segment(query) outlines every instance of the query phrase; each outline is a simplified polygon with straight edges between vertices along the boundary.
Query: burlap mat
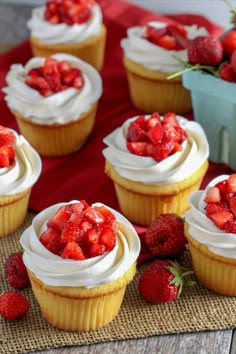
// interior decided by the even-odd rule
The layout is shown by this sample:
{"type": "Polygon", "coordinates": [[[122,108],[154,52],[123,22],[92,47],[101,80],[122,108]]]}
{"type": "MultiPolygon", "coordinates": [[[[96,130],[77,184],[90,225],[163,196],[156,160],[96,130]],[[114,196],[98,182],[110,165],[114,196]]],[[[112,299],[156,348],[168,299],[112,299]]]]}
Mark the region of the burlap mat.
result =
{"type": "MultiPolygon", "coordinates": [[[[127,288],[124,300],[120,311],[117,317],[108,325],[102,329],[86,333],[82,333],[66,332],[55,328],[47,323],[42,316],[39,307],[35,301],[30,287],[22,291],[29,300],[31,306],[27,315],[20,320],[10,322],[0,319],[0,353],[19,353],[29,351],[33,351],[72,345],[82,345],[94,343],[145,337],[154,335],[163,334],[191,332],[208,330],[231,329],[235,327],[236,321],[236,298],[217,295],[209,291],[197,283],[194,287],[186,288],[179,299],[170,303],[162,304],[151,304],[142,299],[137,290],[137,282],[139,277],[145,266],[141,266],[138,270],[137,274],[134,280],[127,288]]],[[[22,232],[30,223],[34,214],[29,212],[24,224],[18,231],[7,237],[0,239],[0,291],[11,289],[4,275],[4,265],[6,256],[21,249],[18,241],[22,232]]],[[[191,260],[188,251],[180,262],[187,266],[191,266],[191,260]]]]}

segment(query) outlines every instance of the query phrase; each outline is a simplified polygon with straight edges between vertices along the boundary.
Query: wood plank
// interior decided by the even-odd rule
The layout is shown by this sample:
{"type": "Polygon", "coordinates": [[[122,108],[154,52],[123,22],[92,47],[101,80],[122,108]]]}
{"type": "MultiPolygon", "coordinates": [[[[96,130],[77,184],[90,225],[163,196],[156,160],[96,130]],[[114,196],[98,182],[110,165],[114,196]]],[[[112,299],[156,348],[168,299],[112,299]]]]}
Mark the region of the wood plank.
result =
{"type": "Polygon", "coordinates": [[[230,351],[233,330],[226,330],[224,331],[217,331],[194,333],[174,335],[166,335],[151,337],[140,339],[135,339],[123,341],[117,341],[92,345],[67,347],[31,353],[32,354],[78,354],[76,353],[85,354],[105,354],[116,353],[129,354],[133,353],[138,354],[153,354],[151,353],[160,354],[236,354],[236,346],[234,347],[235,351],[230,351]]]}

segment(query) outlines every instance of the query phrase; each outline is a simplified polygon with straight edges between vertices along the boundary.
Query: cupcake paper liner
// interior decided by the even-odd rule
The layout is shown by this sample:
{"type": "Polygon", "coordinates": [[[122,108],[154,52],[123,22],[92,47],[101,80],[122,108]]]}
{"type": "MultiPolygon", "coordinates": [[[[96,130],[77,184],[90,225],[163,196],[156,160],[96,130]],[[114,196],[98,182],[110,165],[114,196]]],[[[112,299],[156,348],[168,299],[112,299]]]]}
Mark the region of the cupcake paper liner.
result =
{"type": "Polygon", "coordinates": [[[236,296],[236,260],[231,258],[224,257],[213,253],[203,244],[195,240],[190,234],[188,230],[188,225],[186,222],[185,227],[185,234],[188,241],[190,253],[191,253],[193,268],[196,276],[199,281],[207,288],[215,292],[223,295],[232,296],[236,296]]]}
{"type": "Polygon", "coordinates": [[[99,71],[103,67],[105,50],[106,36],[106,28],[102,23],[98,36],[92,36],[86,40],[82,42],[78,43],[70,43],[48,44],[43,42],[37,38],[30,36],[30,43],[33,55],[33,56],[38,57],[47,57],[54,54],[59,53],[65,53],[73,55],[80,58],[93,66],[99,71]]]}
{"type": "Polygon", "coordinates": [[[80,118],[67,124],[40,125],[32,122],[26,119],[16,111],[12,112],[15,116],[20,132],[37,151],[43,156],[54,157],[67,155],[79,149],[85,142],[92,130],[94,125],[97,107],[97,103],[94,103],[91,107],[89,111],[81,115],[80,118]]]}
{"type": "Polygon", "coordinates": [[[163,114],[171,111],[177,114],[183,114],[189,112],[192,108],[190,92],[183,87],[181,77],[174,79],[167,80],[168,75],[159,71],[152,71],[124,57],[124,65],[126,69],[131,99],[134,105],[147,113],[157,112],[163,114]]]}

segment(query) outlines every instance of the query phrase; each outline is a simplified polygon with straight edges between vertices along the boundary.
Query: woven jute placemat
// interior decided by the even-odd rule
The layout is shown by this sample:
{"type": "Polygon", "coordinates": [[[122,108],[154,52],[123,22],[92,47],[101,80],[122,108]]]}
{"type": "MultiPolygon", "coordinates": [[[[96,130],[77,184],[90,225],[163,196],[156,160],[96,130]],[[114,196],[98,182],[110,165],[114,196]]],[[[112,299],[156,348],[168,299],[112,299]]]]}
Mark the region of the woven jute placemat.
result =
{"type": "MultiPolygon", "coordinates": [[[[84,333],[68,332],[57,329],[46,322],[42,315],[39,307],[34,298],[31,288],[23,289],[22,293],[27,297],[30,302],[30,309],[26,316],[22,319],[10,322],[0,319],[0,353],[18,353],[66,346],[69,345],[81,345],[118,340],[147,337],[160,334],[181,333],[209,330],[231,329],[235,327],[236,323],[236,297],[229,297],[218,295],[206,289],[198,283],[192,287],[186,288],[179,299],[170,303],[160,304],[151,304],[146,302],[139,294],[137,287],[137,283],[140,275],[146,266],[139,267],[134,280],[127,288],[124,300],[120,311],[116,318],[108,325],[101,329],[94,331],[84,333]]],[[[24,223],[21,228],[11,235],[0,239],[0,290],[2,292],[10,288],[5,276],[4,267],[5,260],[8,255],[21,249],[19,239],[23,231],[30,223],[35,214],[29,212],[24,223]]],[[[188,250],[181,260],[181,264],[191,267],[191,260],[188,250]]]]}

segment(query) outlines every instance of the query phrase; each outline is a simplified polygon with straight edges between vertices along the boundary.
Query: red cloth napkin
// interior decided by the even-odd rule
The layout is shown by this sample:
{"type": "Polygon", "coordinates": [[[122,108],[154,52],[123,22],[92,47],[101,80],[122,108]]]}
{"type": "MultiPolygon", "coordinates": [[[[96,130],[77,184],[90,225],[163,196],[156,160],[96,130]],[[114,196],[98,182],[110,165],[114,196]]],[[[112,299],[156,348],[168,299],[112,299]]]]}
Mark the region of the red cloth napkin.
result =
{"type": "MultiPolygon", "coordinates": [[[[117,201],[112,182],[104,175],[104,158],[101,151],[105,147],[102,141],[104,137],[121,124],[128,118],[140,113],[132,104],[129,95],[126,76],[122,61],[123,54],[120,45],[120,40],[125,37],[127,28],[137,25],[142,25],[151,20],[160,20],[165,22],[178,21],[184,24],[197,24],[205,26],[209,32],[217,36],[221,31],[220,27],[201,16],[186,15],[164,16],[152,13],[132,4],[121,1],[99,0],[103,12],[105,24],[108,32],[104,67],[101,73],[103,84],[103,94],[100,100],[94,130],[84,146],[77,152],[62,158],[42,158],[43,167],[41,176],[33,188],[29,204],[30,209],[37,212],[55,203],[79,199],[86,199],[89,203],[102,202],[118,210],[117,201]]],[[[5,77],[12,63],[26,63],[32,55],[28,40],[0,57],[0,88],[6,86],[5,77]]],[[[8,109],[4,100],[4,94],[0,91],[0,124],[10,127],[18,131],[15,119],[8,109]]],[[[232,172],[226,165],[211,164],[208,172],[203,182],[203,187],[210,179],[219,174],[232,172]]]]}

